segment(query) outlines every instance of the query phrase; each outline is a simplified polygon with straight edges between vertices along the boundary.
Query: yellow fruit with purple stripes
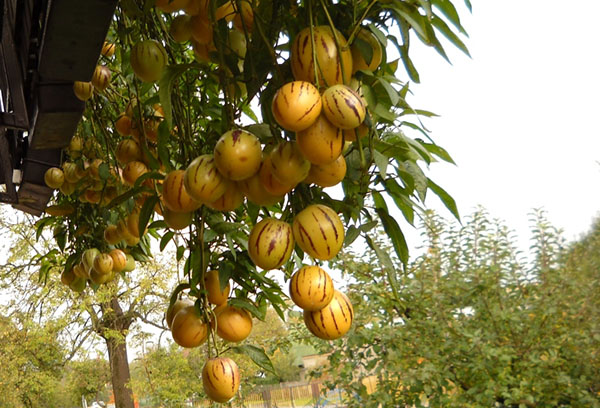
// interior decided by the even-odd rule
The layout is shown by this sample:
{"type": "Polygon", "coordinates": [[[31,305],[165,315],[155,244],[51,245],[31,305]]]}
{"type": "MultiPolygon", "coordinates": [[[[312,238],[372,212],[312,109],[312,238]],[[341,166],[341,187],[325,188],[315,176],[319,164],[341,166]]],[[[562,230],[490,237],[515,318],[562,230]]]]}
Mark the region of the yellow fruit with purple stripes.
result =
{"type": "Polygon", "coordinates": [[[282,183],[275,177],[273,168],[270,156],[266,156],[263,162],[259,172],[259,178],[260,182],[266,191],[270,194],[274,196],[282,196],[291,191],[296,185],[296,183],[290,184],[286,184],[282,183]]]}
{"type": "Polygon", "coordinates": [[[227,180],[227,184],[228,186],[224,193],[216,200],[205,205],[217,211],[225,212],[234,211],[243,204],[244,197],[243,193],[239,190],[237,186],[234,182],[227,180]]]}
{"type": "Polygon", "coordinates": [[[216,143],[214,151],[214,158],[216,167],[223,176],[231,180],[236,181],[242,180],[250,177],[257,173],[260,167],[262,159],[262,151],[259,139],[251,133],[240,129],[235,129],[224,133],[216,143]]]}
{"type": "Polygon", "coordinates": [[[292,275],[289,285],[289,290],[290,296],[294,303],[305,311],[316,311],[322,309],[328,305],[334,296],[334,289],[332,280],[328,273],[317,265],[312,266],[304,266],[292,275]]]}
{"type": "Polygon", "coordinates": [[[312,165],[308,177],[303,181],[308,184],[313,183],[321,187],[330,187],[338,184],[344,179],[347,169],[346,161],[344,156],[340,155],[334,162],[322,165],[312,165]]]}
{"type": "Polygon", "coordinates": [[[240,383],[240,374],[238,366],[232,359],[225,357],[218,357],[207,360],[202,371],[202,378],[204,391],[211,400],[220,403],[226,402],[233,398],[238,391],[240,383]]]}
{"type": "Polygon", "coordinates": [[[344,141],[342,130],[332,124],[323,113],[322,113],[314,124],[305,130],[296,133],[296,140],[299,148],[308,161],[314,164],[325,164],[333,162],[342,152],[344,141]]]}
{"type": "Polygon", "coordinates": [[[260,206],[268,206],[273,205],[279,202],[283,199],[283,195],[276,195],[269,193],[263,185],[260,179],[260,172],[250,178],[242,181],[238,182],[238,186],[242,192],[247,198],[250,201],[260,206]]]}
{"type": "Polygon", "coordinates": [[[193,212],[178,212],[172,211],[167,208],[164,209],[163,217],[164,221],[169,228],[176,230],[181,230],[186,228],[192,223],[193,219],[193,212]]]}
{"type": "Polygon", "coordinates": [[[184,185],[187,192],[194,200],[205,203],[213,202],[225,193],[227,186],[226,180],[217,169],[213,155],[205,154],[194,159],[189,165],[185,171],[184,180],[184,185]]]}
{"type": "Polygon", "coordinates": [[[323,260],[329,260],[335,257],[341,249],[344,239],[344,228],[341,220],[334,210],[327,206],[320,204],[314,204],[308,206],[295,216],[292,227],[294,238],[299,247],[309,255],[315,258],[323,260]]]}
{"type": "Polygon", "coordinates": [[[186,307],[190,306],[194,306],[194,302],[189,299],[177,299],[173,304],[168,307],[165,315],[165,319],[169,329],[171,329],[173,320],[176,314],[181,310],[186,307]]]}
{"type": "Polygon", "coordinates": [[[335,85],[328,88],[322,95],[323,105],[323,110],[328,120],[335,126],[341,129],[353,129],[357,127],[364,121],[366,114],[366,106],[362,97],[350,87],[343,85],[335,85]]]}
{"type": "Polygon", "coordinates": [[[94,87],[91,82],[74,81],[73,90],[75,95],[78,99],[82,101],[86,101],[92,97],[94,89],[94,87]]]}
{"type": "Polygon", "coordinates": [[[335,340],[345,335],[351,327],[353,320],[354,314],[352,305],[349,299],[341,292],[335,290],[332,300],[327,306],[320,310],[316,311],[304,311],[304,322],[309,331],[315,336],[325,340],[335,340]]]}
{"type": "Polygon", "coordinates": [[[319,86],[330,86],[336,84],[340,84],[351,79],[352,67],[352,54],[347,46],[347,42],[342,33],[336,29],[335,32],[340,47],[339,50],[334,37],[334,33],[329,26],[317,26],[312,29],[314,42],[311,38],[311,28],[307,27],[300,31],[293,41],[291,53],[291,62],[292,72],[295,79],[315,83],[315,72],[318,71],[319,86]],[[315,52],[317,64],[316,71],[314,65],[313,50],[313,41],[315,46],[315,52]]]}
{"type": "Polygon", "coordinates": [[[251,230],[248,241],[248,249],[249,255],[253,262],[262,269],[268,270],[278,268],[288,261],[291,256],[294,245],[294,237],[292,232],[292,228],[288,223],[272,218],[265,218],[255,225],[251,230]]]}
{"type": "Polygon", "coordinates": [[[122,175],[123,180],[126,184],[130,186],[134,186],[137,179],[149,171],[148,167],[142,162],[137,160],[132,161],[128,162],[123,170],[122,175]]]}
{"type": "Polygon", "coordinates": [[[316,121],[320,114],[322,109],[322,101],[318,89],[309,82],[303,81],[293,81],[282,86],[275,95],[272,102],[272,113],[278,124],[285,130],[297,132],[301,131],[309,127],[316,121]]]}
{"type": "Polygon", "coordinates": [[[353,74],[359,70],[375,71],[381,63],[383,54],[382,46],[375,35],[365,27],[361,27],[359,30],[351,47],[351,51],[353,63],[353,74]]]}
{"type": "Polygon", "coordinates": [[[168,57],[165,49],[157,40],[146,40],[138,43],[133,46],[131,52],[130,60],[133,71],[138,78],[145,82],[155,82],[161,78],[167,65],[168,57]]]}
{"type": "Polygon", "coordinates": [[[176,313],[171,323],[171,329],[173,340],[179,345],[186,348],[198,347],[205,342],[208,336],[208,326],[202,319],[194,305],[184,307],[176,313]]]}
{"type": "Polygon", "coordinates": [[[225,340],[232,342],[239,342],[248,337],[252,329],[252,317],[246,310],[236,307],[227,305],[218,311],[217,316],[217,334],[225,340]]]}
{"type": "Polygon", "coordinates": [[[115,154],[117,159],[121,164],[125,165],[132,161],[141,161],[143,156],[142,151],[138,143],[133,139],[125,139],[120,141],[117,147],[115,154]]]}
{"type": "Polygon", "coordinates": [[[184,170],[172,170],[165,178],[162,185],[163,190],[162,199],[166,207],[172,211],[179,212],[190,212],[198,209],[201,205],[201,203],[193,199],[186,190],[184,184],[184,170]]]}
{"type": "Polygon", "coordinates": [[[110,70],[107,66],[97,65],[92,77],[91,83],[96,91],[101,92],[105,90],[110,84],[111,77],[112,75],[110,70]]]}
{"type": "Polygon", "coordinates": [[[311,164],[304,156],[295,142],[289,141],[285,141],[278,144],[272,151],[270,155],[273,176],[284,185],[296,185],[301,181],[305,179],[309,172],[311,164]]]}

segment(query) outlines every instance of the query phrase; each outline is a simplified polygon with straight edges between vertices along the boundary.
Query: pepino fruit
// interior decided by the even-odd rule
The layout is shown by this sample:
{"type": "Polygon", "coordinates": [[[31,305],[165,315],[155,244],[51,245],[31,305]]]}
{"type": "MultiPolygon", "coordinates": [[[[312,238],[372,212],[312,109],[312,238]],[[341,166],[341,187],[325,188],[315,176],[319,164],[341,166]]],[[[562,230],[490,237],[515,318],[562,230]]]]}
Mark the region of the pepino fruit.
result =
{"type": "Polygon", "coordinates": [[[115,245],[122,241],[122,237],[116,225],[108,225],[105,229],[103,235],[106,242],[111,245],[115,245]]]}
{"type": "Polygon", "coordinates": [[[313,183],[324,188],[336,185],[344,179],[347,169],[346,161],[344,156],[340,155],[337,160],[331,163],[322,165],[312,165],[308,177],[303,181],[306,183],[313,183]]]}
{"type": "Polygon", "coordinates": [[[165,317],[166,322],[169,329],[171,329],[173,320],[176,314],[181,310],[186,307],[194,305],[194,302],[188,299],[178,299],[171,305],[167,309],[165,317]]]}
{"type": "Polygon", "coordinates": [[[272,169],[274,177],[283,184],[290,185],[296,185],[301,181],[305,179],[309,172],[311,165],[309,161],[304,156],[295,142],[289,141],[285,141],[278,144],[273,150],[270,155],[272,169]]]}
{"type": "Polygon", "coordinates": [[[228,185],[225,179],[217,169],[213,155],[206,154],[195,158],[189,165],[185,171],[184,178],[184,185],[187,192],[193,199],[199,202],[208,203],[215,201],[225,193],[228,185]]]}
{"type": "Polygon", "coordinates": [[[175,230],[181,230],[186,228],[192,223],[193,219],[193,212],[178,212],[172,211],[167,208],[165,208],[163,212],[163,218],[168,227],[175,230]]]}
{"type": "Polygon", "coordinates": [[[273,205],[279,202],[283,199],[283,195],[273,195],[267,191],[261,182],[260,177],[260,172],[248,179],[238,182],[239,187],[248,200],[260,206],[268,206],[273,205]]]}
{"type": "Polygon", "coordinates": [[[305,325],[312,334],[324,340],[335,340],[345,335],[349,330],[352,324],[354,314],[352,305],[347,297],[339,291],[335,290],[331,302],[323,309],[316,311],[304,311],[304,318],[305,325]]]}
{"type": "Polygon", "coordinates": [[[206,289],[208,293],[208,301],[212,304],[217,305],[221,305],[226,303],[230,292],[230,285],[228,282],[221,290],[221,286],[219,278],[219,273],[215,270],[211,270],[206,273],[204,280],[206,289]]]}
{"type": "Polygon", "coordinates": [[[148,167],[142,162],[137,160],[135,160],[127,163],[123,170],[122,175],[123,180],[126,184],[130,186],[134,186],[138,178],[149,171],[148,167]]]}
{"type": "Polygon", "coordinates": [[[206,341],[208,334],[208,326],[202,319],[194,305],[184,307],[176,313],[173,319],[172,318],[171,328],[173,339],[177,344],[183,347],[188,348],[198,347],[206,341]]]}
{"type": "Polygon", "coordinates": [[[239,342],[248,337],[252,329],[252,319],[250,314],[246,310],[232,306],[227,305],[218,311],[217,316],[217,334],[225,340],[232,342],[239,342]]]}
{"type": "Polygon", "coordinates": [[[92,97],[94,88],[91,82],[87,82],[75,81],[73,86],[73,90],[75,95],[78,99],[82,101],[86,101],[92,97]]]}
{"type": "Polygon", "coordinates": [[[341,154],[344,144],[344,139],[342,130],[332,124],[323,113],[321,114],[314,124],[305,130],[296,133],[296,139],[298,147],[306,159],[313,164],[321,165],[330,163],[336,160],[341,154]]]}
{"type": "Polygon", "coordinates": [[[316,121],[320,114],[322,109],[322,101],[318,89],[309,82],[303,81],[293,81],[282,86],[276,93],[272,102],[272,112],[275,119],[282,128],[289,131],[299,132],[309,127],[316,121]]]}
{"type": "Polygon", "coordinates": [[[115,53],[116,49],[116,45],[107,41],[104,42],[101,52],[101,55],[106,56],[104,57],[111,58],[115,53]]]}
{"type": "Polygon", "coordinates": [[[125,253],[120,249],[114,249],[109,252],[109,254],[113,261],[113,264],[112,271],[117,273],[121,272],[125,268],[127,261],[127,257],[125,253]]]}
{"type": "Polygon", "coordinates": [[[205,364],[202,370],[202,378],[204,390],[209,398],[215,402],[222,403],[229,401],[237,393],[240,383],[240,374],[238,366],[232,359],[224,357],[216,357],[208,360],[205,364]]]}
{"type": "Polygon", "coordinates": [[[125,165],[133,161],[141,161],[142,157],[142,151],[138,143],[133,139],[125,139],[121,140],[117,146],[116,153],[116,158],[121,164],[125,165]]]}
{"type": "Polygon", "coordinates": [[[105,66],[99,65],[95,69],[92,78],[91,82],[95,90],[101,92],[107,89],[110,83],[111,77],[111,72],[109,68],[105,66]]]}
{"type": "Polygon", "coordinates": [[[130,59],[132,68],[136,76],[144,82],[155,82],[161,78],[165,69],[168,59],[166,51],[162,45],[158,41],[152,40],[145,40],[134,45],[131,51],[131,55],[130,59]]]}
{"type": "Polygon", "coordinates": [[[344,85],[335,85],[330,87],[324,92],[322,97],[323,105],[323,110],[328,120],[335,126],[341,129],[352,129],[357,127],[362,123],[365,118],[366,112],[366,106],[362,97],[355,91],[349,87],[344,85]]]}
{"type": "Polygon", "coordinates": [[[255,225],[251,231],[248,240],[248,252],[250,257],[255,264],[261,268],[266,270],[278,268],[288,261],[291,256],[294,245],[294,236],[292,232],[292,228],[288,223],[272,218],[265,218],[255,225]]]}
{"type": "Polygon", "coordinates": [[[190,212],[198,209],[202,204],[192,198],[185,189],[184,184],[184,170],[173,170],[165,178],[162,186],[163,190],[162,199],[166,207],[172,211],[181,212],[190,212]]]}
{"type": "Polygon", "coordinates": [[[323,260],[329,260],[336,256],[343,244],[344,238],[344,228],[341,220],[334,210],[327,206],[319,204],[314,204],[307,207],[299,213],[294,219],[292,227],[295,241],[301,249],[312,257],[323,260]]]}
{"type": "Polygon", "coordinates": [[[285,184],[276,179],[270,156],[267,156],[263,161],[259,173],[259,178],[260,182],[266,191],[271,195],[280,197],[291,191],[297,184],[285,184]]]}
{"type": "Polygon", "coordinates": [[[356,37],[351,47],[351,52],[353,63],[353,68],[352,73],[354,74],[356,71],[361,70],[375,71],[381,63],[383,54],[382,46],[375,35],[365,27],[361,27],[358,32],[356,37]]]}
{"type": "Polygon", "coordinates": [[[242,180],[250,177],[257,173],[260,167],[262,158],[262,152],[260,142],[256,136],[249,132],[239,129],[228,131],[222,135],[215,145],[214,154],[215,165],[221,174],[227,178],[234,181],[242,180]]]}
{"type": "Polygon", "coordinates": [[[60,188],[65,181],[65,177],[62,169],[56,167],[52,167],[47,170],[44,175],[44,180],[46,185],[51,188],[56,189],[60,188]]]}
{"type": "Polygon", "coordinates": [[[227,180],[228,187],[222,196],[216,200],[212,202],[205,204],[210,208],[215,209],[213,210],[224,212],[234,211],[242,205],[244,199],[244,195],[234,182],[227,180]]]}
{"type": "Polygon", "coordinates": [[[314,266],[304,266],[292,275],[289,285],[289,290],[290,296],[294,303],[306,311],[316,311],[322,309],[328,305],[334,296],[334,289],[332,280],[325,270],[316,265],[314,266]]]}
{"type": "Polygon", "coordinates": [[[341,84],[349,80],[352,72],[352,55],[347,46],[347,42],[343,35],[337,29],[335,32],[339,45],[339,50],[334,37],[334,33],[330,26],[317,26],[312,29],[314,40],[311,40],[311,28],[307,27],[300,31],[292,43],[291,58],[291,62],[292,72],[296,80],[307,81],[315,84],[315,71],[319,72],[318,73],[318,82],[320,86],[331,86],[335,84],[341,84]],[[313,54],[316,55],[317,66],[315,70],[313,54]],[[315,52],[313,53],[313,42],[315,46],[315,52]]]}
{"type": "Polygon", "coordinates": [[[183,14],[175,17],[172,21],[169,29],[169,33],[176,42],[181,43],[188,41],[192,38],[192,33],[191,16],[183,14]]]}

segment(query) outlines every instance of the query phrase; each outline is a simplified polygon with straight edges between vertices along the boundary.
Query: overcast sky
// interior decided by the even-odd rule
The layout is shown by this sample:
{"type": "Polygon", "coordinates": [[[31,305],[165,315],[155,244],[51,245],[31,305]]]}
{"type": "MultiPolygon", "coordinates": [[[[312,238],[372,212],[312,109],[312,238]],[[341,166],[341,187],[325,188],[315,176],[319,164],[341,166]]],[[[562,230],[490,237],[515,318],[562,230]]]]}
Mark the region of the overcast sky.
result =
{"type": "MultiPolygon", "coordinates": [[[[477,205],[483,205],[495,217],[505,220],[508,226],[517,231],[523,248],[528,237],[528,215],[532,208],[542,207],[547,210],[550,221],[564,230],[566,239],[574,239],[587,230],[598,213],[600,201],[600,118],[598,98],[600,94],[600,30],[597,18],[600,13],[600,0],[583,0],[576,4],[554,0],[513,0],[495,1],[473,1],[473,15],[463,12],[463,23],[470,36],[466,41],[472,56],[472,60],[458,52],[451,52],[452,65],[445,63],[434,50],[423,47],[414,50],[413,57],[421,76],[421,84],[414,87],[413,106],[434,111],[443,117],[425,122],[433,132],[433,139],[449,151],[459,166],[434,163],[429,176],[454,196],[462,214],[467,214],[477,205]]],[[[436,199],[427,202],[434,207],[441,208],[436,199]]],[[[408,232],[409,239],[415,239],[413,233],[408,232]]]]}

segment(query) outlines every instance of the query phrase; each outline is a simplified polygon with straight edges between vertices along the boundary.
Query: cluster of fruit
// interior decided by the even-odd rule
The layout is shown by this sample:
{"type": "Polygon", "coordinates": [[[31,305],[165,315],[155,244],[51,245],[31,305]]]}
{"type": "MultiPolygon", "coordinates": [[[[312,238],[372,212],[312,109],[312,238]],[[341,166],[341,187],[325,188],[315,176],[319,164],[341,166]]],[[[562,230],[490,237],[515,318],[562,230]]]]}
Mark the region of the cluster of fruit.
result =
{"type": "Polygon", "coordinates": [[[82,293],[85,288],[88,281],[98,285],[107,283],[116,279],[121,272],[132,272],[135,268],[135,260],[130,254],[126,254],[122,249],[115,248],[106,253],[102,253],[96,248],[90,248],[84,252],[79,263],[72,267],[63,271],[61,275],[61,282],[76,292],[82,293]]]}
{"type": "MultiPolygon", "coordinates": [[[[319,204],[312,204],[299,212],[291,225],[283,221],[272,218],[266,218],[257,223],[251,231],[248,242],[248,251],[250,257],[256,265],[264,269],[276,269],[288,261],[295,243],[306,253],[315,259],[329,260],[335,257],[341,249],[344,239],[344,230],[342,221],[332,208],[319,204]]],[[[294,303],[304,310],[304,320],[308,329],[317,337],[329,340],[340,338],[350,329],[353,318],[353,308],[347,297],[340,292],[335,290],[330,276],[318,265],[302,267],[291,276],[289,287],[290,296],[294,303]]]]}
{"type": "MultiPolygon", "coordinates": [[[[200,315],[194,303],[188,299],[180,299],[176,301],[166,310],[166,322],[171,331],[174,341],[181,346],[187,348],[198,347],[206,341],[211,330],[215,331],[218,336],[227,341],[234,342],[239,342],[247,338],[252,329],[252,319],[248,311],[226,304],[230,291],[230,283],[222,288],[217,271],[212,270],[206,273],[204,281],[208,302],[215,306],[207,316],[200,315]]],[[[234,360],[226,357],[209,358],[202,371],[203,384],[206,394],[216,402],[226,402],[236,394],[240,383],[240,375],[238,367],[234,360]]]]}
{"type": "MultiPolygon", "coordinates": [[[[301,30],[291,43],[290,62],[294,80],[285,84],[276,92],[271,105],[271,113],[279,126],[296,137],[263,141],[247,130],[234,128],[222,134],[211,153],[199,155],[182,168],[166,172],[162,165],[149,179],[151,155],[161,165],[157,151],[159,128],[165,115],[160,105],[146,106],[133,98],[115,122],[115,130],[123,139],[106,149],[114,152],[115,160],[103,161],[96,152],[102,151],[93,137],[85,141],[75,136],[68,149],[70,160],[46,173],[46,185],[91,204],[106,205],[129,189],[143,185],[146,189],[135,197],[136,206],[129,214],[104,230],[107,254],[91,248],[84,252],[80,263],[63,274],[63,281],[80,292],[88,281],[98,284],[109,282],[121,272],[133,269],[136,263],[128,252],[146,232],[139,229],[140,210],[148,196],[159,196],[154,210],[170,229],[181,230],[191,225],[197,210],[203,205],[217,211],[228,212],[238,209],[245,199],[261,207],[283,202],[285,196],[301,183],[330,187],[340,183],[346,175],[345,144],[368,135],[366,103],[355,87],[347,85],[358,70],[376,70],[382,60],[382,46],[370,31],[360,27],[353,35],[355,41],[349,46],[342,33],[328,26],[312,26],[301,30]],[[368,59],[356,44],[367,43],[372,52],[368,59]]],[[[344,245],[344,225],[334,209],[321,204],[312,204],[298,212],[291,223],[267,216],[253,226],[248,237],[248,254],[255,265],[265,270],[278,269],[288,262],[296,245],[312,258],[325,261],[333,259],[344,245]]],[[[237,342],[244,340],[252,330],[252,316],[245,310],[228,304],[230,285],[220,285],[218,272],[208,271],[200,284],[207,299],[175,301],[167,311],[166,320],[175,342],[183,347],[196,347],[204,343],[213,332],[226,341],[237,342]]],[[[252,32],[254,18],[252,6],[246,1],[230,1],[216,8],[207,0],[156,0],[156,7],[166,13],[179,12],[171,20],[170,35],[177,42],[191,41],[197,60],[208,62],[214,59],[213,22],[224,19],[233,25],[227,39],[227,48],[236,54],[242,72],[247,38],[252,32]]],[[[305,265],[295,272],[289,282],[289,294],[294,303],[303,309],[305,325],[316,337],[329,340],[337,339],[348,333],[354,316],[352,305],[346,296],[334,288],[331,277],[319,265],[305,265]]],[[[215,401],[224,402],[233,397],[240,383],[239,369],[232,359],[219,357],[208,360],[203,370],[205,392],[215,401]]],[[[161,41],[143,40],[133,46],[130,53],[131,68],[138,79],[149,83],[157,81],[163,76],[169,57],[161,41]]],[[[85,100],[109,87],[111,71],[99,64],[90,83],[74,83],[74,92],[78,98],[85,100]]],[[[71,203],[47,207],[49,215],[68,215],[75,210],[71,203]]],[[[101,53],[109,59],[114,53],[114,46],[106,42],[101,53]]],[[[222,89],[232,95],[232,89],[222,89]]]]}

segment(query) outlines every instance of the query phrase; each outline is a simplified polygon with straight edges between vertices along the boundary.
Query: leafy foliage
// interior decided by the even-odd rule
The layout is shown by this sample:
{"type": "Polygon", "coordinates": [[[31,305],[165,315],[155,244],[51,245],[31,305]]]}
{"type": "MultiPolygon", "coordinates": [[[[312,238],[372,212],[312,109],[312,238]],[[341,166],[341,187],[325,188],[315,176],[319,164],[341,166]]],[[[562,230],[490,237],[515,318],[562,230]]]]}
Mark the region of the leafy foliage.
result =
{"type": "MultiPolygon", "coordinates": [[[[435,406],[493,406],[497,404],[508,407],[547,406],[600,406],[599,383],[597,296],[598,223],[590,234],[568,248],[540,211],[533,214],[533,263],[529,265],[514,248],[514,235],[501,223],[480,209],[465,219],[463,227],[448,223],[431,213],[424,222],[425,253],[413,262],[400,279],[399,299],[394,296],[386,279],[386,265],[379,263],[372,251],[363,258],[348,255],[339,262],[344,271],[351,271],[356,281],[349,286],[351,300],[362,307],[357,309],[355,329],[344,343],[331,346],[332,385],[342,386],[347,392],[349,407],[374,407],[382,405],[435,406]],[[370,396],[361,380],[374,375],[379,385],[370,396]]],[[[384,240],[378,245],[386,249],[390,245],[384,240]]]]}

